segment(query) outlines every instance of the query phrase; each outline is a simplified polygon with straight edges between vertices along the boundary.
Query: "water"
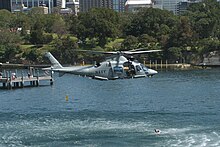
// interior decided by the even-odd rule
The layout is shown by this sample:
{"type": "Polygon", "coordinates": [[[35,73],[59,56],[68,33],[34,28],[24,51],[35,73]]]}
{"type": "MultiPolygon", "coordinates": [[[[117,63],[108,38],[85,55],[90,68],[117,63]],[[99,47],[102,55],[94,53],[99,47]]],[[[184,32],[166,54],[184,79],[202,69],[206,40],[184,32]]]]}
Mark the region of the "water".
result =
{"type": "Polygon", "coordinates": [[[9,146],[32,146],[36,147],[41,146],[87,146],[91,147],[104,146],[160,146],[169,147],[176,146],[181,147],[191,146],[195,147],[208,146],[220,146],[220,84],[220,69],[208,69],[206,70],[178,71],[162,71],[157,75],[152,78],[133,79],[109,81],[99,81],[67,74],[62,77],[55,77],[55,82],[53,86],[46,86],[50,83],[41,83],[42,86],[38,87],[9,90],[0,90],[0,146],[4,147],[9,146]],[[157,136],[154,132],[154,128],[161,129],[161,134],[157,136]],[[65,100],[68,95],[68,101],[65,100]]]}

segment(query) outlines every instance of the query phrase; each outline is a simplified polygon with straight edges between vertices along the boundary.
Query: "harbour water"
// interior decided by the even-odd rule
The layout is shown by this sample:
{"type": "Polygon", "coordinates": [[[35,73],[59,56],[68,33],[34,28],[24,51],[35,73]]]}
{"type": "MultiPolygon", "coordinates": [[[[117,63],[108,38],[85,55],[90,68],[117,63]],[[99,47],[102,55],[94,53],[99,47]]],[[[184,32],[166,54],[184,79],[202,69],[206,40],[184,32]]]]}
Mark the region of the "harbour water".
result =
{"type": "Polygon", "coordinates": [[[50,86],[41,83],[39,87],[32,87],[20,89],[6,90],[0,90],[0,146],[4,147],[11,146],[31,146],[35,147],[42,146],[87,146],[92,147],[105,146],[146,146],[151,147],[160,146],[169,147],[176,146],[181,147],[191,146],[195,147],[208,146],[220,146],[220,69],[204,69],[204,70],[170,71],[160,71],[157,75],[152,78],[147,78],[107,81],[99,81],[67,74],[62,77],[55,76],[55,80],[54,85],[50,86]],[[153,132],[155,128],[160,129],[162,134],[158,135],[153,132]]]}

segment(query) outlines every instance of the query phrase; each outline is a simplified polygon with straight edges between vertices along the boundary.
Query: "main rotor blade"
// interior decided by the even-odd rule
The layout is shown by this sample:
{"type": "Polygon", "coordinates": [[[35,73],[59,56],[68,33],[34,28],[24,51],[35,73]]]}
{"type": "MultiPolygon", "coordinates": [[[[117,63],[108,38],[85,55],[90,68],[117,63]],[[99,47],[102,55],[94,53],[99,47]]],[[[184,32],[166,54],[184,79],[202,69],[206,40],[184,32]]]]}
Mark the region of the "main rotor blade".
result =
{"type": "Polygon", "coordinates": [[[118,54],[118,52],[112,52],[98,51],[84,50],[76,50],[82,52],[86,52],[94,54],[108,54],[113,55],[114,54],[118,54]]]}
{"type": "Polygon", "coordinates": [[[131,55],[138,54],[144,54],[148,53],[159,52],[163,50],[148,50],[146,51],[125,51],[122,53],[131,55]]]}
{"type": "Polygon", "coordinates": [[[129,55],[140,54],[144,54],[148,53],[159,52],[163,50],[152,50],[138,51],[133,50],[135,51],[130,50],[132,51],[112,51],[108,52],[102,51],[98,51],[84,50],[78,50],[76,51],[86,52],[94,54],[100,54],[115,55],[124,55],[122,54],[127,55],[125,54],[129,55]]]}

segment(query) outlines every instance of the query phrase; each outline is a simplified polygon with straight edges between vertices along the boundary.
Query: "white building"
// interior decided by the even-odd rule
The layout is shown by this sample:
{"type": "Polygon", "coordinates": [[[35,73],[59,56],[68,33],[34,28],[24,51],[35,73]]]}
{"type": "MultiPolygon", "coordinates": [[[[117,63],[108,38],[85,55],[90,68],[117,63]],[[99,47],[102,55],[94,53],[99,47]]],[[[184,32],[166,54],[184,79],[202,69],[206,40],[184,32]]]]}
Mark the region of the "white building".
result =
{"type": "Polygon", "coordinates": [[[77,14],[79,11],[79,0],[57,0],[57,5],[60,9],[61,7],[60,12],[62,14],[67,14],[72,13],[76,15],[77,15],[77,14]]]}
{"type": "Polygon", "coordinates": [[[141,8],[147,7],[148,8],[153,6],[152,0],[127,0],[125,4],[125,10],[131,12],[136,12],[141,8]]]}
{"type": "Polygon", "coordinates": [[[66,5],[67,8],[71,8],[74,14],[77,15],[79,11],[79,0],[67,0],[66,5]]]}

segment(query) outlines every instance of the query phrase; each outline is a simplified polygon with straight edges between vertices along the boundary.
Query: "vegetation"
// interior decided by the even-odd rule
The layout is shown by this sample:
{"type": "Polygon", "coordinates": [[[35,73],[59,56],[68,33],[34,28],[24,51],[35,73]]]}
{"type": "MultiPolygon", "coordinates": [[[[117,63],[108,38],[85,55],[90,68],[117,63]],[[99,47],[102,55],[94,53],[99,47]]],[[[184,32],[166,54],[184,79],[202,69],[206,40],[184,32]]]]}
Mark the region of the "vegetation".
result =
{"type": "Polygon", "coordinates": [[[144,8],[136,13],[119,13],[109,9],[101,8],[95,8],[85,13],[81,13],[77,16],[73,15],[60,15],[56,13],[52,14],[44,15],[40,9],[36,8],[31,10],[28,14],[20,13],[11,13],[5,10],[0,10],[0,62],[17,62],[40,63],[44,62],[43,55],[46,51],[50,51],[63,63],[72,64],[83,61],[99,60],[100,56],[88,55],[83,52],[76,52],[77,49],[96,50],[110,51],[115,50],[131,50],[137,48],[145,48],[146,50],[155,49],[160,49],[164,52],[150,55],[146,57],[151,60],[158,59],[169,60],[169,62],[184,62],[193,63],[200,62],[202,55],[212,51],[220,51],[220,3],[215,0],[205,0],[200,3],[191,4],[187,12],[179,16],[177,16],[165,10],[150,8],[144,8]]]}

